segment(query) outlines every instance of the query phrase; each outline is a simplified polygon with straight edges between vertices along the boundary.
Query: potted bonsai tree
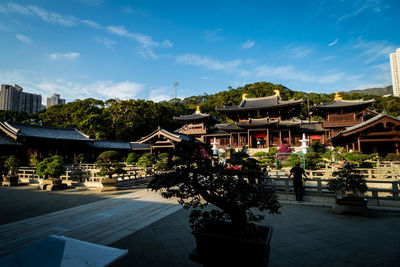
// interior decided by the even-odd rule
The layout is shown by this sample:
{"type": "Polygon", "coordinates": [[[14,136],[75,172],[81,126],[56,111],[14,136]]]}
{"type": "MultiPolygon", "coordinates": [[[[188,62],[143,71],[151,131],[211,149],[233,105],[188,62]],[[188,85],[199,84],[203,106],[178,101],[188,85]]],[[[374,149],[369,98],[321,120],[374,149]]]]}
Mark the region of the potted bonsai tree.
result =
{"type": "Polygon", "coordinates": [[[126,172],[123,168],[124,164],[120,163],[121,156],[118,152],[114,151],[106,151],[101,153],[98,157],[96,162],[96,166],[101,168],[98,174],[100,175],[107,176],[107,178],[101,180],[103,187],[102,191],[109,190],[115,190],[118,182],[118,177],[113,177],[114,174],[122,174],[126,172]]]}
{"type": "Polygon", "coordinates": [[[64,187],[66,187],[66,185],[62,186],[62,181],[59,177],[66,172],[65,171],[64,159],[62,156],[56,155],[50,158],[46,158],[37,165],[36,172],[39,176],[43,176],[44,177],[43,184],[43,189],[48,189],[50,188],[52,190],[56,189],[60,189],[64,187]]]}
{"type": "Polygon", "coordinates": [[[16,173],[19,167],[20,163],[20,162],[13,154],[12,156],[8,157],[4,163],[4,166],[7,171],[8,171],[7,175],[3,176],[3,180],[2,185],[5,186],[13,186],[18,185],[18,176],[16,173]]]}
{"type": "Polygon", "coordinates": [[[336,193],[336,204],[333,208],[333,211],[338,214],[349,213],[357,213],[366,214],[367,210],[367,200],[361,194],[365,193],[368,188],[364,179],[360,173],[356,170],[353,164],[347,162],[337,171],[333,172],[333,176],[335,178],[328,181],[328,190],[336,193]]]}
{"type": "Polygon", "coordinates": [[[246,168],[234,169],[227,169],[215,162],[213,163],[207,151],[192,140],[180,142],[172,152],[172,168],[170,172],[158,174],[150,182],[148,187],[153,190],[160,191],[163,197],[167,198],[176,197],[185,208],[192,209],[189,220],[196,240],[197,247],[190,256],[192,260],[208,265],[217,266],[266,266],[269,258],[269,244],[272,234],[272,228],[254,224],[262,221],[264,216],[254,211],[268,211],[272,213],[279,213],[280,204],[275,193],[256,183],[252,178],[250,183],[247,175],[262,175],[249,172],[246,168]],[[209,204],[213,205],[212,209],[203,209],[209,204]]]}

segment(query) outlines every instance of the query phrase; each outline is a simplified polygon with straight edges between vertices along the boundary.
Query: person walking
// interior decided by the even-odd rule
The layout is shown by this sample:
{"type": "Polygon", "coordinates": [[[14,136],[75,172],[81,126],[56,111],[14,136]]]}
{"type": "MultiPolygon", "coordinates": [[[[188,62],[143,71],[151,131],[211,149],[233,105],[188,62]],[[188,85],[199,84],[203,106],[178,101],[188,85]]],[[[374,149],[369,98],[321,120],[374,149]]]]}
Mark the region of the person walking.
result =
{"type": "Polygon", "coordinates": [[[294,190],[296,197],[296,201],[301,202],[303,202],[303,175],[307,180],[308,178],[303,168],[300,167],[300,163],[298,162],[296,162],[295,167],[293,167],[290,171],[289,177],[290,179],[293,175],[293,184],[294,190]]]}

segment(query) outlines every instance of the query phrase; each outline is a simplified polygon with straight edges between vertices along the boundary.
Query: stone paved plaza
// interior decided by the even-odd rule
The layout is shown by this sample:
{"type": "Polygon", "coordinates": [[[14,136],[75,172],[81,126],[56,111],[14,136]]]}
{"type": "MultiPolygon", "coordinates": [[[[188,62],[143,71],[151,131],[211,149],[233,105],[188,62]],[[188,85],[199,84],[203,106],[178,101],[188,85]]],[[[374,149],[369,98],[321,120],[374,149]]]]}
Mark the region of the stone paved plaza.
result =
{"type": "MultiPolygon", "coordinates": [[[[309,205],[296,205],[282,204],[281,215],[268,215],[264,223],[274,227],[271,246],[270,266],[398,266],[400,261],[400,212],[371,211],[369,217],[342,215],[334,215],[329,208],[309,205]]],[[[155,221],[148,220],[149,224],[141,223],[140,216],[130,212],[124,223],[130,224],[131,234],[127,230],[124,237],[107,245],[123,249],[129,249],[129,255],[111,266],[200,266],[188,260],[188,254],[194,249],[195,245],[188,222],[188,211],[178,207],[176,211],[172,211],[167,215],[155,221]]],[[[81,210],[88,205],[95,205],[84,196],[96,197],[95,201],[98,208],[115,196],[111,193],[105,198],[91,192],[50,192],[46,194],[37,193],[31,190],[15,189],[0,189],[0,202],[3,214],[12,215],[13,211],[20,212],[28,200],[38,205],[35,211],[30,211],[29,216],[40,215],[33,220],[40,220],[49,209],[41,210],[41,198],[45,196],[44,207],[49,204],[66,208],[62,203],[64,198],[68,198],[71,205],[68,210],[70,214],[74,209],[81,210]],[[29,200],[25,199],[28,194],[29,200]]],[[[123,201],[132,201],[134,208],[134,203],[147,194],[141,190],[134,190],[126,193],[133,197],[137,193],[137,197],[127,198],[123,201]]],[[[26,216],[14,214],[13,220],[16,224],[21,222],[26,216]]],[[[108,203],[109,209],[107,213],[111,214],[120,210],[108,203]]],[[[108,227],[115,227],[119,222],[108,221],[108,227]]],[[[123,192],[117,192],[117,198],[123,197],[123,192]]],[[[0,231],[0,238],[7,233],[0,231]]],[[[0,229],[7,226],[3,221],[0,229]]]]}

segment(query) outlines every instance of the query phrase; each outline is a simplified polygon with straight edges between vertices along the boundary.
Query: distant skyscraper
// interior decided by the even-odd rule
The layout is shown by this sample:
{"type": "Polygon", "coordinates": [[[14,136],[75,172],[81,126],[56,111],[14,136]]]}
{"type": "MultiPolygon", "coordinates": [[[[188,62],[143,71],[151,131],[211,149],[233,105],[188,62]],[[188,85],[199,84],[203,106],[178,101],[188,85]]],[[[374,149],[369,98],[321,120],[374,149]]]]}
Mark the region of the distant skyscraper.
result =
{"type": "Polygon", "coordinates": [[[48,108],[54,105],[60,104],[62,105],[66,103],[66,100],[65,99],[61,99],[59,94],[55,94],[55,92],[52,97],[48,98],[47,99],[47,103],[46,107],[48,108]]]}
{"type": "Polygon", "coordinates": [[[8,110],[18,112],[25,112],[31,114],[42,110],[41,104],[42,100],[42,96],[40,95],[28,93],[23,92],[23,88],[15,84],[11,85],[6,85],[1,85],[0,98],[0,110],[8,110]]]}
{"type": "Polygon", "coordinates": [[[393,95],[399,97],[400,97],[400,48],[398,48],[395,53],[391,53],[390,56],[391,71],[392,77],[393,95]]]}

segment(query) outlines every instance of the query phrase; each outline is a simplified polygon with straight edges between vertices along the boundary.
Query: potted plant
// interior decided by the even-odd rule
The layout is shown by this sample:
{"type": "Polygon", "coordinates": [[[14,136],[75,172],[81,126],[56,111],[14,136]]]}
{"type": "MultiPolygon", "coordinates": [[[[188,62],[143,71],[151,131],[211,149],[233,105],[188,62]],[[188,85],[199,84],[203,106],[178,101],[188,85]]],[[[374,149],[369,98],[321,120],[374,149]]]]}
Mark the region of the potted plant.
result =
{"type": "Polygon", "coordinates": [[[170,172],[158,174],[151,180],[148,187],[153,190],[160,191],[163,197],[168,198],[175,197],[179,199],[179,203],[186,208],[192,208],[189,220],[196,240],[197,248],[191,255],[191,259],[205,265],[220,266],[266,266],[269,258],[269,244],[272,234],[272,228],[254,224],[261,222],[265,216],[254,211],[268,211],[272,213],[279,213],[280,207],[277,196],[274,192],[256,183],[247,176],[261,176],[261,172],[255,174],[243,168],[236,170],[226,168],[212,161],[207,151],[192,140],[180,142],[172,152],[172,168],[170,172]],[[209,204],[213,204],[212,210],[203,209],[209,204]]]}
{"type": "Polygon", "coordinates": [[[121,156],[118,152],[114,151],[106,151],[101,153],[98,157],[96,162],[96,166],[101,168],[97,174],[107,176],[107,178],[101,180],[103,187],[102,191],[109,190],[115,190],[118,182],[118,177],[113,177],[114,174],[122,174],[126,172],[123,168],[124,164],[120,163],[121,156]]]}
{"type": "Polygon", "coordinates": [[[152,172],[151,168],[156,161],[156,157],[151,153],[147,152],[149,153],[145,153],[139,157],[138,162],[137,160],[137,165],[141,167],[144,167],[146,174],[151,174],[152,172]]]}
{"type": "Polygon", "coordinates": [[[59,177],[66,172],[65,171],[64,159],[62,156],[56,155],[50,158],[46,158],[37,165],[36,172],[38,175],[44,177],[43,183],[43,189],[49,189],[53,190],[57,189],[66,188],[66,185],[62,186],[62,181],[59,177]]]}
{"type": "Polygon", "coordinates": [[[18,177],[17,173],[16,173],[19,167],[20,163],[20,161],[13,155],[9,157],[8,157],[4,163],[4,166],[7,171],[8,171],[7,175],[3,176],[3,180],[2,185],[5,186],[13,186],[18,185],[18,177]]]}
{"type": "Polygon", "coordinates": [[[337,171],[333,172],[334,179],[329,180],[327,184],[329,190],[336,193],[336,204],[333,208],[333,211],[338,214],[351,213],[357,213],[366,214],[367,210],[367,199],[360,195],[366,192],[368,188],[364,179],[358,170],[357,171],[353,164],[347,162],[337,171]]]}

